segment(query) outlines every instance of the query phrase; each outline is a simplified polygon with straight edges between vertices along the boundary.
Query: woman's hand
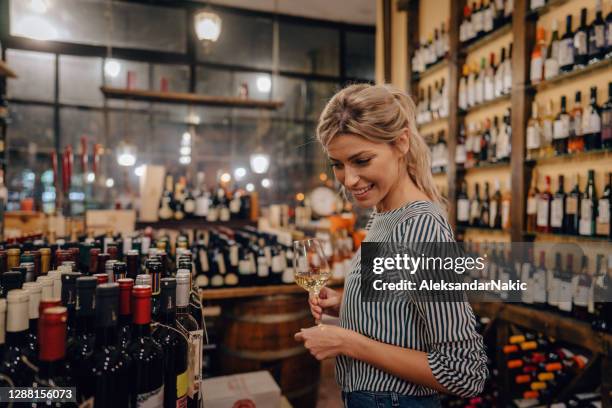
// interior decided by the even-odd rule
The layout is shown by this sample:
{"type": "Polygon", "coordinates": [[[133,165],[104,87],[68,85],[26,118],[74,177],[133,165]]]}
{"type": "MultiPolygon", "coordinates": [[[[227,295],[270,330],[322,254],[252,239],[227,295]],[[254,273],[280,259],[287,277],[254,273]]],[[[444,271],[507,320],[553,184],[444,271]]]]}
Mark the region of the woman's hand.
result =
{"type": "Polygon", "coordinates": [[[295,339],[304,343],[304,345],[317,360],[322,360],[335,357],[341,354],[346,354],[350,345],[357,333],[337,326],[321,324],[320,325],[304,329],[294,335],[295,339]]]}
{"type": "Polygon", "coordinates": [[[339,317],[339,310],[342,297],[339,293],[329,288],[323,287],[320,292],[318,297],[316,296],[310,296],[309,301],[310,309],[315,321],[320,321],[323,313],[336,317],[339,317]]]}

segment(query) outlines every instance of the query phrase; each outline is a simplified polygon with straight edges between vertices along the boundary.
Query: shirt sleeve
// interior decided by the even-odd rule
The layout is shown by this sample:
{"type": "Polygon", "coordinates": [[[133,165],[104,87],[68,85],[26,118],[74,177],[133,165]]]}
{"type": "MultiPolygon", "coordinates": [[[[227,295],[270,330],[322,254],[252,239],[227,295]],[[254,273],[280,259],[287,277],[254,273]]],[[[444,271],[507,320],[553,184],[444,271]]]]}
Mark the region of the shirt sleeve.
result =
{"type": "MultiPolygon", "coordinates": [[[[425,327],[425,341],[429,366],[436,380],[449,392],[463,397],[475,396],[481,393],[488,375],[487,358],[484,348],[482,336],[475,331],[475,317],[468,301],[443,301],[435,300],[421,301],[415,300],[416,307],[425,327]]],[[[446,223],[443,223],[432,214],[421,214],[400,224],[394,233],[396,242],[412,243],[417,242],[454,242],[452,232],[446,223]]]]}

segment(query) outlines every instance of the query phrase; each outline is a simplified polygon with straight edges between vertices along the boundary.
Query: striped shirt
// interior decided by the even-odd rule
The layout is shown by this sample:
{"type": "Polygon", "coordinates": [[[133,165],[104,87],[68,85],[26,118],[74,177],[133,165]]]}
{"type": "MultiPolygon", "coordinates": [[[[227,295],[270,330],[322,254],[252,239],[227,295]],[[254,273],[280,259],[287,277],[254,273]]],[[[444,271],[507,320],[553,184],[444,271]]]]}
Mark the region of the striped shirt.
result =
{"type": "MultiPolygon", "coordinates": [[[[342,327],[358,332],[374,340],[402,347],[426,352],[429,365],[436,380],[450,392],[465,397],[480,394],[488,374],[482,337],[475,330],[475,317],[468,302],[417,302],[408,298],[391,302],[362,302],[360,294],[360,250],[352,259],[351,270],[345,280],[345,288],[340,313],[340,323],[342,327]]],[[[368,223],[365,241],[374,242],[454,242],[453,233],[442,209],[436,204],[426,201],[413,201],[397,209],[381,213],[373,213],[368,223]]],[[[435,394],[435,390],[406,381],[361,361],[342,355],[336,359],[336,379],[344,391],[396,392],[403,395],[424,396],[435,394]]]]}

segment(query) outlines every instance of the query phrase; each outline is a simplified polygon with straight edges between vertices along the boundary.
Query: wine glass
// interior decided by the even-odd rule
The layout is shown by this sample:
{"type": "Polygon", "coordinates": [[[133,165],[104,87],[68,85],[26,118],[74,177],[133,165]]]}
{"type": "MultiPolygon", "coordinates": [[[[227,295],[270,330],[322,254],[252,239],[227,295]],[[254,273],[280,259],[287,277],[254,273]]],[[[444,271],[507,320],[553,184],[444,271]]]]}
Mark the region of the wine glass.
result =
{"type": "Polygon", "coordinates": [[[310,296],[318,297],[321,288],[325,286],[331,275],[330,269],[324,251],[322,242],[315,238],[298,241],[294,241],[294,275],[296,284],[308,291],[310,296]]]}

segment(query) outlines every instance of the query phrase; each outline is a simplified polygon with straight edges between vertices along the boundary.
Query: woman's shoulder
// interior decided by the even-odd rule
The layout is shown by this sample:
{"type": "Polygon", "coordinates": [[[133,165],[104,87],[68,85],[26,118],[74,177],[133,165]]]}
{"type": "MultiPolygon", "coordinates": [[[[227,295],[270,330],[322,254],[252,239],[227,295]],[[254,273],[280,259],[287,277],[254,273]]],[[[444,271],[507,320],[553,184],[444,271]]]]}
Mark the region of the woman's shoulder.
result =
{"type": "Polygon", "coordinates": [[[443,242],[454,241],[454,235],[448,220],[445,209],[439,204],[431,201],[416,201],[406,206],[394,228],[394,240],[406,242],[443,242]]]}

